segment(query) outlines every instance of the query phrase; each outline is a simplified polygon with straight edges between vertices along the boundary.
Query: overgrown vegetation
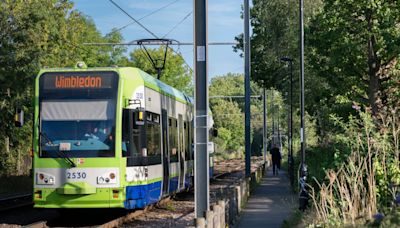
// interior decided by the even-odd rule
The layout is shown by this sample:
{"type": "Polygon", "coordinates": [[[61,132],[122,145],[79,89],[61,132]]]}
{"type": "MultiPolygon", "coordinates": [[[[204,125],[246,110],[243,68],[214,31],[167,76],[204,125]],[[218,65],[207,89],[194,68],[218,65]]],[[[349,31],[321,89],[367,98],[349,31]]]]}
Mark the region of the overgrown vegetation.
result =
{"type": "Polygon", "coordinates": [[[374,221],[374,218],[392,213],[399,213],[399,207],[395,204],[396,197],[399,193],[400,177],[399,151],[397,146],[400,129],[397,120],[396,114],[392,113],[382,118],[383,122],[383,128],[377,129],[370,112],[360,112],[360,117],[350,117],[349,121],[346,123],[339,119],[335,119],[335,123],[340,126],[343,132],[335,136],[334,142],[339,145],[343,145],[347,150],[340,149],[335,153],[342,153],[347,151],[350,154],[344,159],[335,156],[336,159],[345,160],[336,168],[325,170],[326,177],[322,182],[316,178],[313,180],[318,184],[317,188],[311,187],[312,192],[311,196],[319,223],[327,223],[331,225],[350,224],[354,225],[374,221]]]}
{"type": "MultiPolygon", "coordinates": [[[[304,0],[306,50],[305,55],[305,89],[306,110],[315,122],[316,135],[310,135],[306,130],[307,140],[306,162],[309,170],[308,181],[313,192],[313,206],[303,220],[303,225],[335,226],[358,225],[372,225],[399,226],[399,219],[394,219],[399,213],[399,207],[394,200],[399,197],[399,129],[398,125],[400,97],[399,88],[400,18],[398,1],[361,1],[327,0],[316,1],[304,0]],[[313,145],[309,143],[310,138],[318,141],[313,145]]],[[[282,56],[293,58],[295,101],[299,100],[298,82],[299,68],[298,52],[299,48],[298,33],[298,1],[258,0],[253,2],[251,14],[253,28],[252,43],[252,77],[258,84],[273,88],[284,94],[288,91],[290,83],[285,64],[279,61],[282,56]]],[[[298,109],[299,103],[295,102],[294,110],[298,109]]],[[[294,125],[295,133],[299,125],[294,125]]],[[[297,165],[299,160],[296,156],[295,160],[297,165]]],[[[241,42],[242,36],[236,37],[241,42]]]]}

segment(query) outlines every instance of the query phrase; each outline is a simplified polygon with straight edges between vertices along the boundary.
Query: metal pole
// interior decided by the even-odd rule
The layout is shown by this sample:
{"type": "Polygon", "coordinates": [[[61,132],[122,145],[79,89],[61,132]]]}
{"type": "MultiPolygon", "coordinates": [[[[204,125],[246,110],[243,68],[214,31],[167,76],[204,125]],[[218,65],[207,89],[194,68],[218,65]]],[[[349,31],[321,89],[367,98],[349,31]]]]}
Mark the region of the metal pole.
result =
{"type": "Polygon", "coordinates": [[[209,209],[209,157],[207,147],[208,140],[207,121],[208,106],[207,69],[207,0],[194,0],[194,41],[195,45],[194,50],[195,86],[195,117],[194,121],[195,125],[195,187],[195,213],[197,219],[205,216],[205,212],[209,209]]]}
{"type": "Polygon", "coordinates": [[[266,123],[266,90],[265,85],[264,83],[263,94],[263,144],[264,162],[265,165],[266,161],[267,147],[266,132],[267,128],[266,123]]]}
{"type": "MultiPolygon", "coordinates": [[[[289,101],[287,105],[287,110],[288,114],[287,117],[287,142],[288,160],[288,167],[289,181],[290,179],[290,175],[291,165],[290,158],[291,160],[290,147],[290,100],[289,101]]],[[[290,92],[286,92],[285,95],[287,95],[288,99],[290,99],[290,95],[290,92]]]]}
{"type": "Polygon", "coordinates": [[[308,192],[306,186],[307,168],[305,162],[305,146],[306,141],[305,132],[305,128],[304,113],[305,115],[304,106],[304,25],[303,20],[304,12],[303,0],[300,0],[300,5],[299,3],[300,11],[300,51],[300,80],[301,98],[300,102],[301,108],[301,127],[300,131],[301,153],[301,166],[299,182],[300,188],[299,202],[299,206],[300,210],[304,211],[307,207],[308,201],[308,192]]]}
{"type": "Polygon", "coordinates": [[[292,104],[293,99],[292,95],[293,89],[293,67],[292,69],[293,63],[293,59],[290,58],[286,56],[287,57],[281,57],[281,61],[288,62],[289,62],[290,66],[290,93],[289,91],[290,106],[289,110],[290,114],[288,116],[288,165],[289,177],[291,185],[293,186],[294,180],[294,163],[293,154],[292,141],[293,131],[292,123],[293,117],[292,113],[293,103],[292,104]]]}
{"type": "Polygon", "coordinates": [[[245,171],[246,177],[250,177],[251,175],[250,165],[251,161],[250,126],[250,115],[251,117],[250,108],[250,50],[249,27],[249,0],[244,0],[244,43],[245,65],[245,171]]]}
{"type": "Polygon", "coordinates": [[[272,148],[275,144],[274,133],[275,135],[275,114],[274,97],[274,90],[272,90],[271,93],[271,109],[270,107],[272,118],[272,129],[271,133],[272,137],[271,136],[272,146],[271,144],[272,148]]]}
{"type": "Polygon", "coordinates": [[[300,0],[300,74],[301,98],[301,127],[300,131],[301,153],[301,176],[305,175],[305,130],[304,121],[304,30],[303,17],[304,13],[303,0],[300,0]]]}
{"type": "Polygon", "coordinates": [[[293,148],[293,144],[292,140],[293,136],[293,61],[290,61],[290,104],[290,129],[289,134],[290,156],[290,161],[289,159],[290,165],[290,174],[289,172],[291,184],[293,187],[294,179],[294,167],[293,148]]]}

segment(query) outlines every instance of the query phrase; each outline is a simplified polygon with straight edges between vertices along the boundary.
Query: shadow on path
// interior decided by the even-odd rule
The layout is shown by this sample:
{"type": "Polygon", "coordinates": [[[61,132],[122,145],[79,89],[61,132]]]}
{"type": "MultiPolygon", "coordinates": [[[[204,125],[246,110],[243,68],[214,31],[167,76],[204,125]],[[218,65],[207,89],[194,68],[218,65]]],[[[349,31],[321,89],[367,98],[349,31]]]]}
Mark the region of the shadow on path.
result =
{"type": "Polygon", "coordinates": [[[267,171],[260,184],[252,193],[244,209],[242,210],[240,219],[236,227],[243,228],[252,227],[281,227],[283,221],[289,217],[298,203],[295,195],[291,190],[289,181],[287,177],[287,173],[281,170],[278,175],[274,176],[271,169],[267,171]]]}

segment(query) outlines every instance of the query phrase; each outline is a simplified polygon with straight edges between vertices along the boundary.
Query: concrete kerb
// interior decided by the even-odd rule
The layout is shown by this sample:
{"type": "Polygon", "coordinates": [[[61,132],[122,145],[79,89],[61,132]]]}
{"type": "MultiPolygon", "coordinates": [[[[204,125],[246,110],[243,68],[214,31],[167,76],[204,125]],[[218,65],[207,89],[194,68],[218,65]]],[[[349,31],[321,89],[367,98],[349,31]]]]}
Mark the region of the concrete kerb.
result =
{"type": "Polygon", "coordinates": [[[229,186],[224,189],[219,189],[218,193],[216,197],[222,200],[217,200],[217,204],[212,205],[212,210],[205,213],[205,218],[199,218],[195,220],[196,227],[201,228],[222,228],[226,227],[226,224],[235,224],[243,207],[244,207],[250,195],[250,193],[260,182],[265,172],[265,163],[257,168],[255,172],[253,172],[250,178],[241,178],[235,183],[229,186]]]}

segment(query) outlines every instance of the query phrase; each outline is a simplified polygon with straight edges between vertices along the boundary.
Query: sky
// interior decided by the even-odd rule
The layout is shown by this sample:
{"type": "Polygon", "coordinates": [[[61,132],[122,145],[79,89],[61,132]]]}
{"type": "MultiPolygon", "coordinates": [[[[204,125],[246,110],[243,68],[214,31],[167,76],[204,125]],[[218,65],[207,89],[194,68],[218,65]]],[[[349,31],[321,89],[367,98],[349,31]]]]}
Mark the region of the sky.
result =
{"type": "MultiPolygon", "coordinates": [[[[167,34],[166,38],[176,39],[180,42],[193,42],[193,4],[193,0],[113,0],[122,8],[137,20],[165,6],[168,6],[149,16],[144,18],[140,21],[146,28],[159,37],[163,37],[167,34]]],[[[208,0],[208,42],[235,42],[234,37],[243,32],[243,21],[240,17],[241,13],[242,0],[208,0]]],[[[103,35],[107,34],[114,28],[120,28],[132,22],[132,20],[108,0],[72,0],[76,9],[93,19],[97,27],[103,35]]],[[[244,67],[244,61],[238,54],[233,51],[232,45],[219,46],[211,45],[208,48],[208,72],[209,78],[216,76],[220,76],[230,72],[235,73],[243,73],[244,67]]],[[[154,38],[150,33],[135,23],[121,30],[125,42],[146,38],[154,38]]],[[[191,67],[193,66],[193,46],[173,46],[174,49],[182,54],[187,64],[191,67]]]]}

